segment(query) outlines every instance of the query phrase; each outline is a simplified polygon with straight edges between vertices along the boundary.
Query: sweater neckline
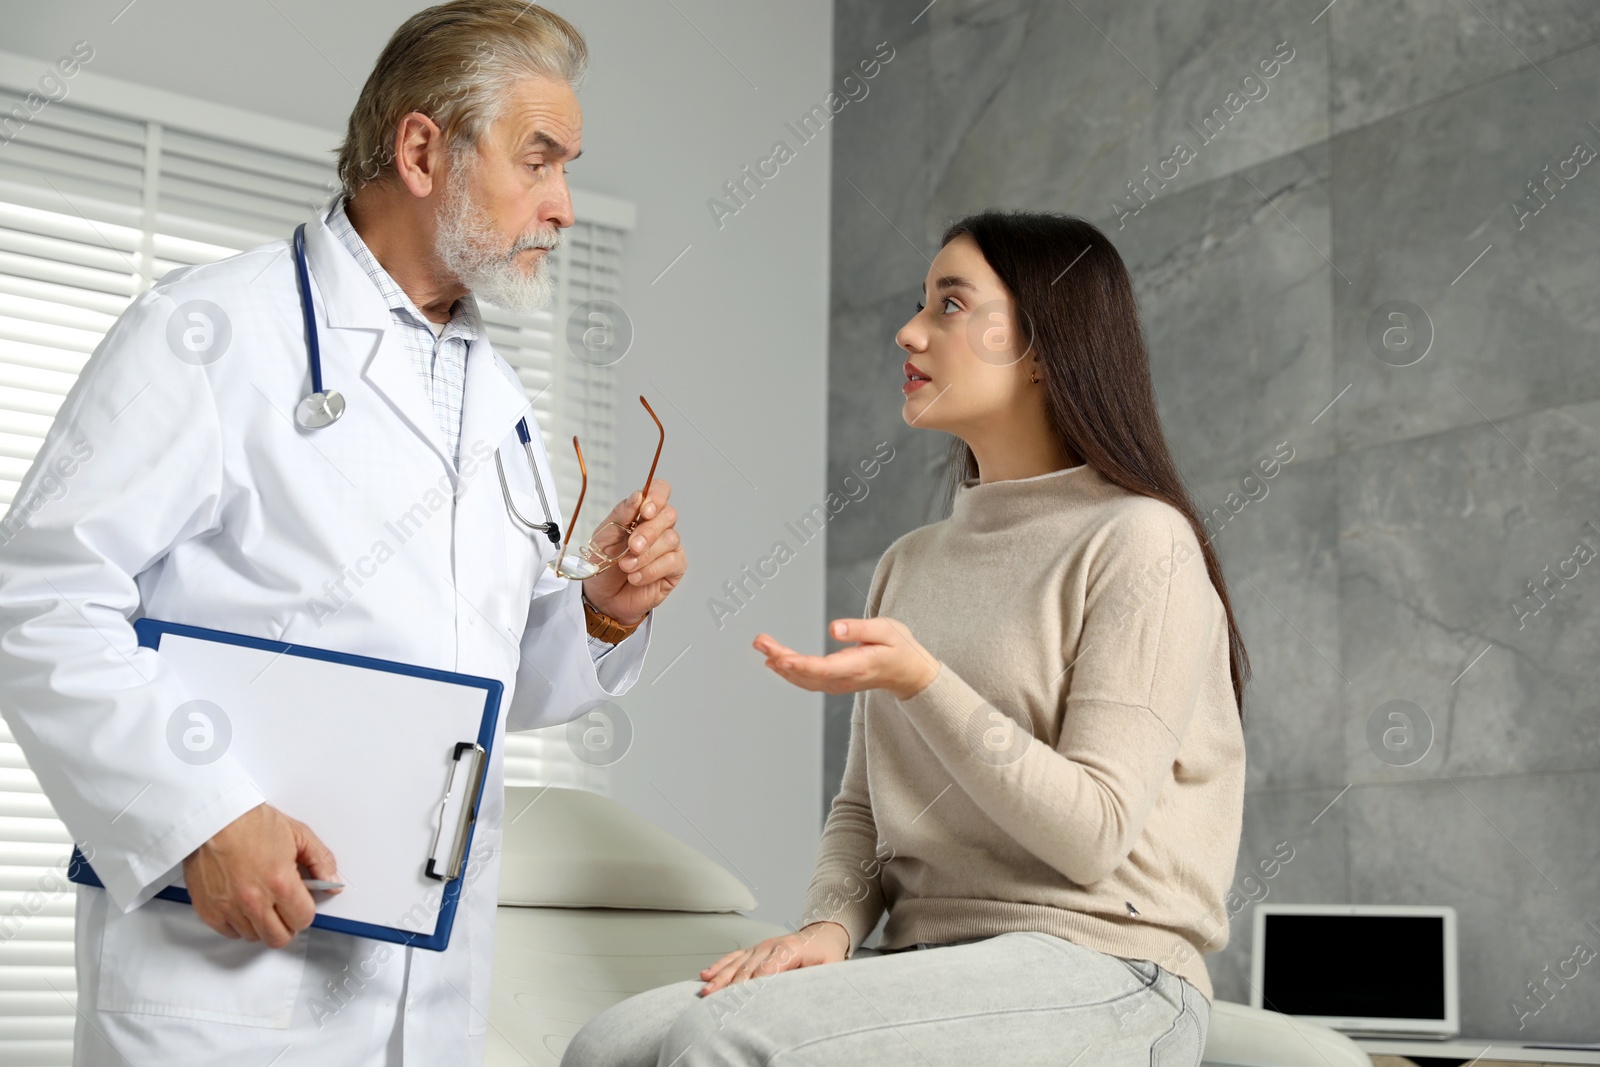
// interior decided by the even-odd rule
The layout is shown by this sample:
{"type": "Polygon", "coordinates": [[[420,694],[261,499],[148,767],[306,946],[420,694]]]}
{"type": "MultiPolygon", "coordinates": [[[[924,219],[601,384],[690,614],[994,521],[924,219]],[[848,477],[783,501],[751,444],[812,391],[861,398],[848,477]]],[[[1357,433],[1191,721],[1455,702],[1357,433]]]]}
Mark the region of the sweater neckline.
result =
{"type": "Polygon", "coordinates": [[[977,478],[968,478],[958,484],[953,501],[951,520],[956,524],[976,530],[988,531],[1006,528],[1036,516],[1054,511],[1075,498],[1082,498],[1092,485],[1104,479],[1086,462],[1075,466],[1024,478],[998,480],[980,483],[977,478]]]}

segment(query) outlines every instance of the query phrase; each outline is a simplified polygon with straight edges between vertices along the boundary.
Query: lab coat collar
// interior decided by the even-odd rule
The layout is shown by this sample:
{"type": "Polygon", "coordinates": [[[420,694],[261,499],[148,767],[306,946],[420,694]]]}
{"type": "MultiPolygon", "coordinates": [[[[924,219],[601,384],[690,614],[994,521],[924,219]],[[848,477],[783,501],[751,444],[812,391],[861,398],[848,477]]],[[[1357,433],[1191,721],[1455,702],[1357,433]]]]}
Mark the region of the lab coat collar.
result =
{"type": "MultiPolygon", "coordinates": [[[[454,480],[457,468],[446,452],[446,441],[422,381],[402,341],[382,294],[318,213],[306,230],[307,263],[323,303],[323,318],[328,330],[321,339],[325,387],[339,389],[334,373],[346,368],[357,368],[370,385],[399,412],[412,429],[432,447],[454,480]],[[378,331],[377,346],[355,331],[378,331]],[[364,368],[359,367],[363,355],[372,353],[364,368]]],[[[514,423],[531,405],[521,384],[494,354],[475,297],[469,295],[470,311],[478,328],[478,337],[470,344],[464,383],[461,442],[462,455],[476,439],[496,446],[509,434],[514,423]]]]}
{"type": "Polygon", "coordinates": [[[328,226],[322,210],[306,227],[306,254],[309,268],[323,301],[326,326],[331,329],[363,328],[387,331],[392,322],[391,313],[381,293],[328,226]]]}

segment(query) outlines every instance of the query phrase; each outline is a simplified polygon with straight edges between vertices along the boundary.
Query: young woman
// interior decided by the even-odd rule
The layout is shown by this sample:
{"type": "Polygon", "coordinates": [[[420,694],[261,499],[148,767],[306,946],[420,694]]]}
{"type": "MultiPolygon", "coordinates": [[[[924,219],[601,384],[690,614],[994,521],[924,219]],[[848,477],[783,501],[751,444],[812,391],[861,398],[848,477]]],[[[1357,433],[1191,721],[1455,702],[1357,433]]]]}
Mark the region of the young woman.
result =
{"type": "Polygon", "coordinates": [[[761,633],[753,643],[776,673],[804,689],[856,694],[845,775],[826,822],[799,930],[726,955],[693,979],[634,996],[591,1019],[566,1050],[564,1067],[744,1065],[1199,1065],[1209,1024],[1212,990],[1202,954],[1222,948],[1241,824],[1244,763],[1240,700],[1250,671],[1218,563],[1164,441],[1130,279],[1118,253],[1098,229],[1072,216],[989,212],[950,226],[924,282],[925,301],[895,337],[906,353],[903,416],[909,425],[953,434],[950,517],[896,539],[876,566],[863,618],[834,620],[830,635],[853,645],[826,656],[801,655],[761,633]],[[887,909],[877,948],[860,947],[887,909]]]}

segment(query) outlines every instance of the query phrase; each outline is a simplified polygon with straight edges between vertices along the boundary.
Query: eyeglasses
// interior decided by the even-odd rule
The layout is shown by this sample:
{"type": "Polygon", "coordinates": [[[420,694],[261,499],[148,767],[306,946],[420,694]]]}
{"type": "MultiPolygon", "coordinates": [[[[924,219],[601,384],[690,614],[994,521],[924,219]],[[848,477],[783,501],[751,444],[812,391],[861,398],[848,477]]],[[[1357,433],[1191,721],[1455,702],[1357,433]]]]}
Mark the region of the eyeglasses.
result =
{"type": "Polygon", "coordinates": [[[638,399],[659,429],[659,439],[635,516],[625,525],[610,519],[603,523],[576,553],[569,552],[568,548],[587,489],[587,471],[577,436],[572,438],[582,477],[580,492],[560,552],[548,565],[558,577],[581,580],[605,571],[627,553],[629,537],[643,519],[642,510],[648,496],[664,442],[664,427],[642,394],[638,399]]]}

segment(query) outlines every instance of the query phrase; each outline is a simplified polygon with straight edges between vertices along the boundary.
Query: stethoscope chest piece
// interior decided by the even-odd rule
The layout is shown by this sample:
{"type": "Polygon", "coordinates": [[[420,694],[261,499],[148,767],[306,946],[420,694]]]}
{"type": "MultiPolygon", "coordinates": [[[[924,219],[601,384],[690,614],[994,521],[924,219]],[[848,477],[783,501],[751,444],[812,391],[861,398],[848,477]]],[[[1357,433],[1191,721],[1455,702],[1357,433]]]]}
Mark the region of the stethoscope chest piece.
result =
{"type": "Polygon", "coordinates": [[[319,340],[313,311],[311,290],[305,252],[305,224],[296,228],[293,241],[294,261],[306,336],[312,391],[299,402],[295,410],[296,420],[300,427],[307,430],[323,428],[337,421],[345,411],[346,403],[339,391],[330,389],[324,390],[322,382],[319,340]]]}
{"type": "Polygon", "coordinates": [[[300,426],[306,429],[315,429],[325,427],[337,421],[345,411],[345,400],[337,390],[329,390],[310,393],[300,401],[296,409],[296,419],[300,426]]]}

